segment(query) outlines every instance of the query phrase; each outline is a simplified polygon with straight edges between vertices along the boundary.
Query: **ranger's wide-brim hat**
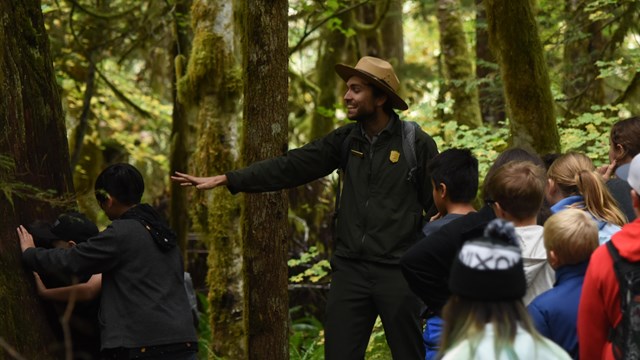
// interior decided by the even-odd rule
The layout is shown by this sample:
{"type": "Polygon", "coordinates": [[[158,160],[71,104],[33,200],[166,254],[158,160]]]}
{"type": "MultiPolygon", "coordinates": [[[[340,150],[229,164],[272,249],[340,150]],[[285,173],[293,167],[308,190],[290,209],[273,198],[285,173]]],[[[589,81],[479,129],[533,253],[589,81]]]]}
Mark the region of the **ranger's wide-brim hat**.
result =
{"type": "Polygon", "coordinates": [[[392,107],[400,110],[404,110],[408,109],[408,105],[397,93],[399,86],[399,81],[390,63],[381,59],[369,56],[365,56],[359,60],[355,67],[353,67],[343,64],[339,64],[335,65],[335,70],[340,77],[346,82],[353,76],[357,76],[362,78],[376,87],[385,92],[389,97],[392,107]]]}

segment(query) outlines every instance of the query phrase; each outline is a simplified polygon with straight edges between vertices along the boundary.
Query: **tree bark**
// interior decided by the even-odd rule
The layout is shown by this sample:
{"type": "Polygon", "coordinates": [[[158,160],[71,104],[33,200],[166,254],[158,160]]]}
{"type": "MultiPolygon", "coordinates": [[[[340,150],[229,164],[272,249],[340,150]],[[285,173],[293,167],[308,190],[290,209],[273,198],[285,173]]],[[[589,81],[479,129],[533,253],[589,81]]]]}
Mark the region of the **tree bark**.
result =
{"type": "MultiPolygon", "coordinates": [[[[16,228],[21,224],[28,224],[37,219],[53,220],[58,212],[75,204],[70,200],[73,189],[63,112],[54,73],[47,34],[39,1],[33,0],[0,1],[0,13],[4,15],[0,27],[0,117],[1,124],[0,156],[0,244],[0,337],[24,357],[30,359],[50,359],[51,355],[46,348],[54,341],[33,285],[33,275],[23,270],[16,228]]],[[[0,349],[0,359],[7,359],[5,349],[0,349]]]]}
{"type": "Polygon", "coordinates": [[[457,124],[466,125],[472,128],[479,127],[483,123],[480,114],[480,107],[477,87],[473,84],[475,76],[469,50],[460,15],[460,4],[458,0],[438,0],[438,8],[437,15],[440,32],[440,46],[444,57],[445,67],[447,71],[448,88],[454,101],[453,108],[453,114],[457,124]]]}
{"type": "MultiPolygon", "coordinates": [[[[174,36],[172,52],[173,57],[172,86],[173,105],[172,122],[170,164],[170,173],[172,174],[176,171],[185,172],[189,171],[188,162],[190,152],[191,124],[195,123],[194,116],[194,111],[189,111],[189,106],[181,102],[178,97],[178,88],[177,83],[178,79],[185,75],[188,56],[191,49],[192,34],[189,30],[187,20],[192,0],[177,0],[175,6],[173,23],[174,31],[174,36]]],[[[187,238],[189,227],[189,223],[187,199],[187,194],[178,183],[171,182],[170,186],[171,198],[169,220],[172,228],[177,234],[178,242],[186,262],[187,238]]]]}
{"type": "MultiPolygon", "coordinates": [[[[179,82],[179,101],[190,108],[185,110],[196,114],[197,151],[193,157],[194,173],[209,174],[220,174],[236,167],[238,143],[239,106],[242,95],[242,83],[237,41],[239,35],[236,20],[237,3],[224,0],[209,1],[195,0],[191,10],[194,38],[186,74],[179,82]]],[[[211,337],[212,350],[216,356],[231,359],[247,359],[246,336],[243,320],[244,301],[242,273],[242,240],[239,231],[240,223],[237,215],[240,211],[240,199],[232,196],[226,189],[207,192],[197,192],[191,204],[195,229],[199,230],[201,238],[208,239],[209,250],[207,282],[209,286],[211,337]]]]}
{"type": "MultiPolygon", "coordinates": [[[[244,244],[244,272],[246,301],[245,306],[245,327],[249,333],[247,350],[249,359],[289,359],[288,341],[287,244],[286,232],[287,224],[287,202],[285,193],[281,191],[262,194],[246,194],[244,203],[242,221],[244,244]]],[[[288,91],[287,18],[288,4],[287,0],[246,0],[243,11],[245,24],[243,49],[245,72],[244,98],[243,159],[247,164],[282,154],[287,150],[287,109],[288,91]]]]}
{"type": "Polygon", "coordinates": [[[555,119],[555,110],[550,88],[549,76],[532,8],[531,1],[486,0],[490,45],[499,62],[510,117],[511,145],[532,149],[540,154],[559,152],[560,148],[558,131],[555,119]]]}
{"type": "Polygon", "coordinates": [[[601,29],[602,21],[592,21],[589,17],[589,13],[585,11],[586,2],[575,0],[565,0],[565,13],[567,28],[563,56],[564,65],[563,90],[566,99],[565,118],[572,118],[582,113],[590,111],[592,105],[603,105],[605,101],[604,83],[602,79],[598,78],[599,72],[596,62],[601,59],[604,54],[605,42],[601,29]]]}
{"type": "Polygon", "coordinates": [[[489,46],[485,5],[483,0],[476,0],[476,43],[475,47],[476,59],[476,77],[479,81],[478,90],[481,117],[485,123],[496,124],[505,120],[506,116],[505,109],[505,103],[502,84],[497,67],[494,68],[496,60],[489,46]]]}
{"type": "Polygon", "coordinates": [[[383,43],[382,56],[383,58],[393,64],[395,69],[401,69],[404,64],[404,41],[403,24],[402,20],[403,16],[403,0],[390,0],[390,7],[382,23],[381,27],[382,45],[383,43]]]}

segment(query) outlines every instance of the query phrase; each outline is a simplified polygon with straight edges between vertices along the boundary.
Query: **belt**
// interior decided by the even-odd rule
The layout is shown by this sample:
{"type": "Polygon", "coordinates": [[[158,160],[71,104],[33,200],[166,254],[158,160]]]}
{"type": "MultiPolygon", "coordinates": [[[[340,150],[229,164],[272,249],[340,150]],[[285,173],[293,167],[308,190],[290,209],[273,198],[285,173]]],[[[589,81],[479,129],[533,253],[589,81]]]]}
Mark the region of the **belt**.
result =
{"type": "Polygon", "coordinates": [[[180,342],[182,343],[177,343],[162,345],[147,346],[131,348],[120,348],[106,349],[102,351],[103,359],[114,360],[119,360],[142,359],[155,357],[163,355],[182,353],[197,352],[198,347],[196,342],[180,342]]]}

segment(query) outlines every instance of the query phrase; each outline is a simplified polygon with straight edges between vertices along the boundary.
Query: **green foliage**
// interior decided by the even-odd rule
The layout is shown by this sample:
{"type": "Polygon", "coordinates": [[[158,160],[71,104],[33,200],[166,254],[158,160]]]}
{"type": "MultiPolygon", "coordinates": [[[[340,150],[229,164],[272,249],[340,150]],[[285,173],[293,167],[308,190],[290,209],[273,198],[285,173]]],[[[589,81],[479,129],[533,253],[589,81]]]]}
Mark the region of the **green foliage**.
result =
{"type": "Polygon", "coordinates": [[[367,348],[367,359],[372,360],[383,360],[392,359],[391,353],[386,341],[386,339],[384,331],[380,317],[377,317],[374,326],[367,348]]]}
{"type": "Polygon", "coordinates": [[[323,280],[326,280],[330,270],[330,265],[328,260],[324,259],[319,260],[319,252],[316,246],[311,246],[307,251],[302,253],[299,259],[292,259],[288,260],[288,266],[291,268],[297,268],[301,267],[306,269],[305,270],[294,275],[289,278],[289,281],[293,283],[299,283],[306,282],[317,283],[323,280]]]}
{"type": "Polygon", "coordinates": [[[75,132],[79,128],[81,117],[85,110],[84,100],[91,61],[95,63],[96,71],[91,102],[87,118],[88,124],[84,137],[80,159],[86,159],[95,167],[88,170],[82,160],[75,168],[74,179],[82,178],[91,184],[106,162],[124,161],[130,162],[140,169],[145,178],[146,189],[144,201],[151,202],[164,194],[168,184],[168,152],[170,148],[171,116],[172,110],[170,64],[169,54],[171,37],[171,5],[167,2],[135,2],[128,0],[117,0],[96,4],[83,0],[76,2],[64,2],[44,0],[42,4],[46,26],[49,35],[57,80],[61,87],[61,96],[66,114],[66,125],[70,146],[74,146],[75,132]],[[99,152],[86,152],[98,148],[99,152]]]}
{"type": "Polygon", "coordinates": [[[201,308],[198,329],[198,358],[204,360],[216,360],[223,360],[214,353],[211,347],[211,337],[212,335],[210,321],[210,305],[205,294],[198,292],[196,292],[199,305],[200,310],[201,308]]]}
{"type": "Polygon", "coordinates": [[[424,131],[431,135],[438,146],[440,152],[450,148],[465,148],[470,149],[477,158],[479,163],[479,172],[482,178],[497,156],[508,147],[509,131],[508,123],[502,123],[496,127],[486,124],[476,128],[472,129],[464,125],[459,125],[454,121],[443,122],[435,121],[420,121],[424,118],[418,113],[413,113],[408,116],[408,120],[412,120],[421,125],[424,131]]]}
{"type": "Polygon", "coordinates": [[[2,198],[10,204],[13,209],[16,198],[45,202],[55,207],[59,207],[64,208],[70,206],[73,200],[69,198],[60,197],[54,189],[42,189],[32,185],[19,181],[15,177],[15,161],[11,156],[0,154],[0,198],[2,198]]]}
{"type": "Polygon", "coordinates": [[[596,167],[608,162],[609,138],[609,134],[612,124],[620,118],[618,113],[622,110],[621,106],[592,106],[592,112],[588,113],[584,113],[575,118],[568,121],[564,124],[559,123],[559,131],[562,142],[562,153],[570,151],[576,151],[585,153],[594,163],[596,167]]]}
{"type": "MultiPolygon", "coordinates": [[[[322,322],[312,316],[306,315],[293,320],[290,328],[291,332],[289,338],[289,352],[291,360],[320,360],[324,359],[324,334],[322,322]]],[[[303,311],[301,306],[290,308],[289,313],[292,318],[298,313],[303,311]]]]}
{"type": "MultiPolygon", "coordinates": [[[[289,337],[289,351],[291,360],[320,360],[324,359],[324,330],[321,322],[312,316],[306,315],[292,320],[291,329],[291,333],[289,337]]],[[[392,358],[390,351],[387,344],[381,320],[378,316],[375,322],[366,351],[365,359],[372,360],[387,360],[392,358]]],[[[301,307],[295,307],[290,309],[290,316],[293,317],[297,314],[304,311],[301,307]]]]}

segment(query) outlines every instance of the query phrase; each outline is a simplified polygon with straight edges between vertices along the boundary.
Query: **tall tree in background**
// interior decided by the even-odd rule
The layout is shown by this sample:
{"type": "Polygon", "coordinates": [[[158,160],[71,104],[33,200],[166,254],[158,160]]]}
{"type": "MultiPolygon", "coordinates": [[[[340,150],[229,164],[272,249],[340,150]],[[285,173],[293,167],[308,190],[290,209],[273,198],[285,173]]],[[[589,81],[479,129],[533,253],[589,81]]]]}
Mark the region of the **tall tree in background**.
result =
{"type": "Polygon", "coordinates": [[[500,122],[505,120],[505,103],[503,93],[503,89],[499,74],[499,70],[496,64],[496,60],[489,46],[489,41],[487,27],[486,14],[484,0],[476,0],[476,19],[475,23],[476,35],[475,49],[476,61],[476,78],[478,81],[478,91],[481,117],[483,122],[496,125],[500,122]]]}
{"type": "Polygon", "coordinates": [[[404,64],[404,49],[403,14],[403,0],[388,0],[390,1],[388,10],[381,25],[382,50],[381,57],[393,64],[396,69],[402,68],[404,64]]]}
{"type": "Polygon", "coordinates": [[[564,58],[563,91],[566,99],[565,106],[565,118],[572,118],[581,113],[590,111],[591,105],[601,105],[605,104],[604,83],[599,76],[599,69],[595,62],[603,59],[606,42],[602,32],[603,20],[594,21],[590,20],[590,13],[584,10],[588,3],[581,0],[565,0],[565,15],[567,27],[563,54],[564,58]]]}
{"type": "MultiPolygon", "coordinates": [[[[356,42],[352,55],[352,59],[347,61],[347,63],[355,63],[359,57],[367,56],[383,57],[385,53],[383,39],[380,29],[382,24],[386,18],[393,0],[381,0],[383,1],[369,3],[363,2],[355,5],[354,11],[349,12],[353,15],[350,21],[357,34],[352,40],[356,42]]],[[[388,46],[399,46],[397,44],[388,46]]],[[[391,24],[387,22],[388,27],[391,24]]]]}
{"type": "MultiPolygon", "coordinates": [[[[58,200],[56,209],[49,200],[69,198],[73,190],[64,117],[53,68],[49,45],[39,1],[35,0],[0,1],[0,12],[3,17],[0,28],[0,118],[2,133],[0,140],[0,221],[0,316],[0,340],[12,346],[25,357],[31,359],[47,359],[51,357],[46,348],[53,341],[52,333],[47,324],[34,288],[32,274],[23,271],[16,229],[19,224],[27,224],[37,219],[53,220],[59,211],[72,205],[71,201],[58,200]]],[[[0,359],[7,359],[4,343],[0,348],[0,359]]]]}
{"type": "MultiPolygon", "coordinates": [[[[242,83],[237,40],[240,34],[235,22],[238,3],[225,0],[208,1],[195,0],[191,10],[192,23],[194,35],[193,45],[185,75],[179,82],[179,101],[187,106],[186,112],[196,112],[197,150],[193,157],[193,172],[198,173],[223,173],[237,167],[238,125],[240,121],[240,102],[242,94],[242,83]]],[[[207,239],[209,246],[208,271],[209,299],[211,318],[211,339],[212,349],[216,356],[233,359],[247,358],[246,338],[243,320],[245,314],[242,274],[242,249],[239,218],[239,198],[234,197],[227,191],[196,192],[192,204],[195,226],[201,237],[207,239]]],[[[268,142],[256,141],[250,142],[260,147],[268,142]]],[[[258,98],[270,92],[264,88],[258,98]]],[[[272,56],[272,52],[266,52],[263,56],[272,56]]],[[[286,68],[286,58],[280,64],[286,68]]],[[[286,109],[286,101],[282,108],[286,109]]]]}
{"type": "Polygon", "coordinates": [[[540,154],[555,153],[560,151],[559,137],[555,117],[554,103],[551,94],[549,76],[532,8],[532,3],[528,1],[486,0],[486,6],[490,44],[498,60],[504,85],[509,114],[512,145],[533,149],[540,154]]]}
{"type": "MultiPolygon", "coordinates": [[[[253,359],[288,359],[288,280],[286,263],[288,242],[286,237],[287,217],[287,201],[284,191],[270,193],[245,195],[242,220],[245,286],[245,327],[248,332],[248,358],[253,359]]],[[[244,2],[243,64],[246,72],[244,90],[243,157],[245,164],[283,154],[287,148],[287,99],[287,69],[288,59],[287,18],[288,4],[286,0],[254,0],[244,2]]]]}
{"type": "Polygon", "coordinates": [[[475,75],[469,49],[460,14],[460,5],[459,0],[438,0],[438,8],[437,15],[440,32],[440,45],[443,56],[449,84],[448,88],[454,101],[453,108],[453,113],[456,123],[474,128],[482,125],[478,93],[478,88],[474,85],[475,75]]]}
{"type": "MultiPolygon", "coordinates": [[[[173,73],[172,90],[173,102],[170,163],[170,171],[172,175],[175,171],[188,172],[189,145],[191,137],[191,124],[196,122],[193,118],[195,111],[191,111],[178,99],[178,79],[185,75],[188,56],[191,49],[192,34],[189,30],[189,11],[192,0],[177,0],[174,7],[173,30],[174,37],[172,46],[173,64],[173,73]]],[[[187,194],[177,183],[171,182],[170,187],[171,199],[169,219],[172,229],[176,232],[180,248],[184,255],[188,246],[187,241],[187,236],[189,229],[187,194]]]]}

